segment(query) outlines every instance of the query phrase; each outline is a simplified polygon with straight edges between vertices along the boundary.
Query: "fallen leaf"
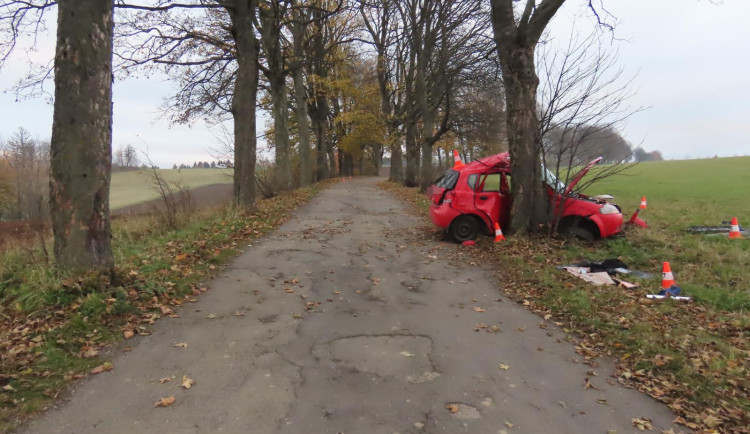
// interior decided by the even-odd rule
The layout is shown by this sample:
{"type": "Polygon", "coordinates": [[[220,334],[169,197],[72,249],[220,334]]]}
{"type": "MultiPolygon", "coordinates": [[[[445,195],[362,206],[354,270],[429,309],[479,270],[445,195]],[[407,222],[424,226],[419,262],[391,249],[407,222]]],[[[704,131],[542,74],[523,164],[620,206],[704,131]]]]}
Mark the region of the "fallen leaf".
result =
{"type": "Polygon", "coordinates": [[[166,383],[167,382],[171,381],[171,377],[166,377],[159,379],[159,383],[162,384],[166,383]]]}
{"type": "Polygon", "coordinates": [[[446,405],[446,407],[449,411],[450,413],[454,414],[458,412],[459,410],[459,406],[455,404],[450,404],[446,405]]]}
{"type": "Polygon", "coordinates": [[[174,395],[164,398],[162,398],[154,404],[154,407],[166,407],[170,406],[175,403],[175,399],[174,395]]]}
{"type": "Polygon", "coordinates": [[[98,374],[103,372],[110,371],[114,368],[114,365],[109,362],[106,362],[101,365],[94,368],[90,371],[90,374],[98,374]]]}
{"type": "Polygon", "coordinates": [[[180,342],[182,343],[177,343],[173,345],[174,347],[179,348],[187,348],[188,346],[189,345],[185,342],[180,342]]]}
{"type": "Polygon", "coordinates": [[[585,381],[584,389],[588,389],[591,388],[596,390],[600,390],[599,388],[595,386],[590,382],[588,376],[587,378],[586,376],[585,381]]]}
{"type": "Polygon", "coordinates": [[[216,318],[216,314],[212,313],[210,313],[205,317],[208,319],[212,319],[216,318]]]}
{"type": "Polygon", "coordinates": [[[194,384],[194,380],[187,377],[188,376],[183,375],[182,380],[181,386],[186,389],[190,389],[194,384]]]}
{"type": "Polygon", "coordinates": [[[400,352],[400,355],[404,357],[412,357],[416,356],[414,354],[407,351],[404,351],[400,352]]]}
{"type": "Polygon", "coordinates": [[[2,391],[13,392],[17,390],[14,388],[9,384],[8,384],[4,386],[3,385],[2,391]]]}
{"type": "Polygon", "coordinates": [[[246,316],[245,315],[245,313],[243,312],[238,311],[234,313],[233,316],[240,317],[246,316]]]}
{"type": "Polygon", "coordinates": [[[653,428],[651,424],[651,420],[647,418],[640,419],[638,418],[633,418],[632,421],[633,426],[637,428],[641,431],[650,430],[654,429],[653,428]]]}
{"type": "Polygon", "coordinates": [[[505,421],[504,423],[507,428],[511,429],[515,426],[513,424],[508,421],[505,421]]]}
{"type": "Polygon", "coordinates": [[[300,282],[299,279],[295,278],[293,279],[292,279],[291,283],[294,284],[298,284],[300,282]]]}
{"type": "Polygon", "coordinates": [[[99,354],[98,350],[92,347],[91,347],[81,353],[81,357],[86,358],[91,358],[95,357],[99,354]]]}
{"type": "Polygon", "coordinates": [[[473,309],[474,311],[479,313],[486,312],[486,309],[484,309],[480,307],[474,307],[473,309]]]}
{"type": "Polygon", "coordinates": [[[721,424],[721,419],[718,418],[712,415],[709,415],[705,417],[702,417],[702,421],[706,426],[710,428],[714,428],[721,424]]]}
{"type": "Polygon", "coordinates": [[[287,293],[293,293],[294,291],[294,290],[290,288],[286,288],[284,291],[287,293]]]}
{"type": "Polygon", "coordinates": [[[509,369],[509,365],[503,364],[499,364],[498,367],[502,370],[507,370],[509,369]]]}

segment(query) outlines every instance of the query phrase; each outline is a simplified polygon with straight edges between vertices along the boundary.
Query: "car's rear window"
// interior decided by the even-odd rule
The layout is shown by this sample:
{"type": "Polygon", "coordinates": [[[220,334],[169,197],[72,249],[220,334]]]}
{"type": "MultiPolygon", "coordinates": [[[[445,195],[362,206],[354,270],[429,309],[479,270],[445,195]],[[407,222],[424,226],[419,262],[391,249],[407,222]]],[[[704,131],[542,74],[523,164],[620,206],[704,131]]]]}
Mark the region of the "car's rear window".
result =
{"type": "Polygon", "coordinates": [[[443,188],[447,190],[451,190],[454,189],[457,182],[460,174],[457,170],[449,169],[442,178],[438,180],[438,182],[434,185],[437,187],[443,188]]]}

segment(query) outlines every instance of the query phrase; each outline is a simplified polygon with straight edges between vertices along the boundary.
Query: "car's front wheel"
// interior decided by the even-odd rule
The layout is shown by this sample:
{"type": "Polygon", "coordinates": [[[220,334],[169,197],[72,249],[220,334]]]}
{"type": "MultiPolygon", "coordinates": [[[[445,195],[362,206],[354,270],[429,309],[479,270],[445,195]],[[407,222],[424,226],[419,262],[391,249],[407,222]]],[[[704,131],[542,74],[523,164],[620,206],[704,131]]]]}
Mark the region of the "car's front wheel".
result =
{"type": "Polygon", "coordinates": [[[462,215],[455,218],[448,229],[448,234],[452,240],[458,243],[462,243],[469,240],[474,240],[478,234],[479,230],[479,224],[474,217],[467,215],[462,215]]]}

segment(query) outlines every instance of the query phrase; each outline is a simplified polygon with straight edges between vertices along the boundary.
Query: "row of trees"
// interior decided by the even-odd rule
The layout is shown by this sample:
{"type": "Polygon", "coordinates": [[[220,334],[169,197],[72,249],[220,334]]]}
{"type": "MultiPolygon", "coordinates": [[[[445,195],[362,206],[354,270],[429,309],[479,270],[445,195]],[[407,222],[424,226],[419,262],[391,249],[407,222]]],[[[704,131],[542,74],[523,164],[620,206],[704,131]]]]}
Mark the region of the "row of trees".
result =
{"type": "Polygon", "coordinates": [[[174,164],[172,168],[175,169],[180,169],[203,168],[231,168],[232,164],[230,160],[224,161],[211,161],[210,163],[206,161],[204,162],[193,162],[192,166],[187,164],[182,163],[181,165],[174,164]]]}
{"type": "Polygon", "coordinates": [[[513,229],[530,231],[546,220],[547,204],[541,190],[540,159],[544,129],[537,98],[536,48],[545,28],[564,1],[454,0],[158,0],[145,1],[111,0],[0,0],[2,61],[7,61],[18,39],[36,31],[54,6],[57,11],[57,45],[53,71],[55,83],[55,104],[52,133],[50,194],[56,259],[63,266],[112,270],[108,195],[112,160],[111,139],[113,70],[122,74],[164,72],[179,84],[179,91],[163,107],[174,122],[188,123],[199,117],[216,122],[231,118],[234,125],[231,150],[234,167],[234,194],[236,206],[251,210],[255,201],[256,107],[269,109],[272,121],[264,133],[274,152],[274,188],[285,190],[343,172],[378,170],[384,153],[391,153],[391,179],[425,187],[433,181],[433,158],[443,158],[454,143],[472,157],[507,145],[513,158],[513,229]]]}

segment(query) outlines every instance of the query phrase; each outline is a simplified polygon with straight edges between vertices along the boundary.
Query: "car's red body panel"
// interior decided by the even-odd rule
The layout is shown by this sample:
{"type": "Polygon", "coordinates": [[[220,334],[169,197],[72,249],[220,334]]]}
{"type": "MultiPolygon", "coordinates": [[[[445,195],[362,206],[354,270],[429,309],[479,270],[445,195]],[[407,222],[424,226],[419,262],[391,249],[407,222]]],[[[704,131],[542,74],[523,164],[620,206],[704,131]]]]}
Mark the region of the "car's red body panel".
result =
{"type": "MultiPolygon", "coordinates": [[[[488,233],[493,233],[494,223],[498,222],[501,228],[506,229],[509,223],[512,201],[510,193],[510,161],[508,153],[501,153],[469,163],[455,170],[451,169],[438,183],[430,188],[431,203],[430,214],[434,224],[448,231],[457,217],[464,215],[471,215],[483,222],[483,230],[488,233]]],[[[604,238],[614,235],[621,230],[623,218],[618,209],[603,201],[597,201],[579,193],[571,194],[572,188],[585,174],[591,168],[602,159],[598,159],[593,161],[572,178],[570,185],[565,187],[563,195],[556,193],[552,186],[545,184],[550,200],[554,199],[557,209],[561,209],[560,222],[567,218],[579,222],[590,222],[596,226],[599,237],[604,238]]]]}

